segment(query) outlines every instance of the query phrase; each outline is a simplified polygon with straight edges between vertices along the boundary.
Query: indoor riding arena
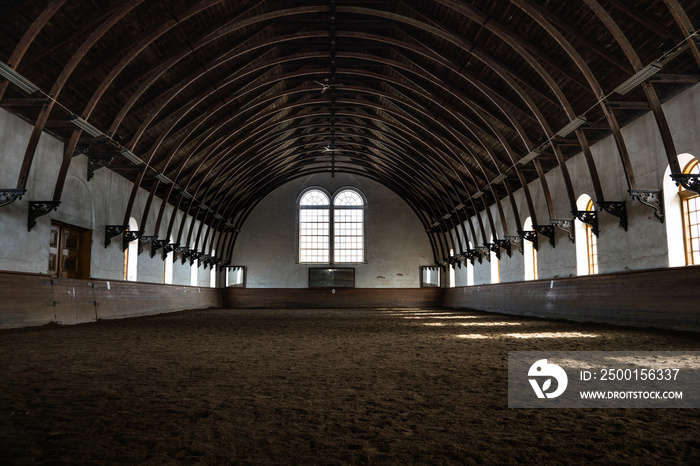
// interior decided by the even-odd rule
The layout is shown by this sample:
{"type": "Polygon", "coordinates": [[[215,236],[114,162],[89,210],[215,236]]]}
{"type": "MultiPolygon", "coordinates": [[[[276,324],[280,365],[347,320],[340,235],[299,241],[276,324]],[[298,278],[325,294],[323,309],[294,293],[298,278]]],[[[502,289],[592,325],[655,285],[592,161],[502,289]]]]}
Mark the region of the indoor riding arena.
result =
{"type": "Polygon", "coordinates": [[[461,0],[410,1],[36,0],[0,2],[0,463],[9,465],[240,464],[697,464],[700,460],[700,185],[700,2],[689,0],[461,0]]]}

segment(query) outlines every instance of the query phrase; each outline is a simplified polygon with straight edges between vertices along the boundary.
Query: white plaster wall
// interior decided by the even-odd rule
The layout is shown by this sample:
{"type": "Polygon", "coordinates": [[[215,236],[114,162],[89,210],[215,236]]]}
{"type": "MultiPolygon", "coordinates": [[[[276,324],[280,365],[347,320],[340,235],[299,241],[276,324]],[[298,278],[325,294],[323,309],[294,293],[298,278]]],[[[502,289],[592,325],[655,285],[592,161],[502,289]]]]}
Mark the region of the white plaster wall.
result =
{"type": "MultiPolygon", "coordinates": [[[[263,200],[244,225],[234,252],[234,264],[248,266],[248,285],[252,287],[306,287],[307,267],[296,264],[296,197],[302,188],[316,183],[332,192],[345,185],[353,185],[364,191],[369,201],[367,212],[367,263],[357,266],[357,287],[418,287],[418,267],[434,263],[428,240],[416,216],[399,197],[372,181],[345,176],[316,176],[285,185],[263,200]]],[[[78,156],[72,160],[59,210],[38,219],[37,226],[29,233],[26,229],[28,202],[50,200],[63,152],[63,143],[47,134],[42,134],[28,181],[28,193],[21,199],[0,209],[0,270],[39,273],[47,273],[49,228],[51,219],[93,230],[91,277],[120,281],[123,275],[123,254],[117,237],[107,249],[103,246],[105,224],[122,224],[124,212],[133,184],[108,169],[99,169],[89,183],[86,179],[86,156],[78,156]]],[[[655,219],[653,210],[630,198],[615,143],[610,137],[591,146],[607,201],[627,201],[629,232],[620,229],[616,217],[600,212],[599,265],[601,273],[669,266],[666,226],[655,219]]],[[[656,124],[650,113],[622,129],[639,189],[660,189],[663,185],[667,162],[656,124]]],[[[700,84],[663,104],[678,153],[700,154],[700,84]]],[[[14,188],[32,127],[22,120],[0,108],[0,189],[14,188]]],[[[556,247],[552,248],[542,236],[538,253],[539,279],[576,276],[576,248],[562,231],[556,230],[556,247]]],[[[595,196],[583,155],[579,154],[567,163],[576,199],[583,193],[595,196]]],[[[572,217],[559,168],[545,175],[555,203],[555,217],[572,217]]],[[[163,282],[163,262],[159,254],[153,259],[145,252],[138,257],[138,281],[163,282]]],[[[524,279],[523,256],[515,250],[512,258],[503,253],[499,264],[501,282],[518,281],[524,279]]],[[[539,223],[548,225],[549,217],[540,184],[537,180],[529,186],[539,223]]],[[[473,267],[474,285],[491,283],[491,264],[485,259],[473,267]]],[[[173,274],[173,284],[190,285],[190,266],[176,259],[173,274]]],[[[140,189],[131,214],[141,223],[148,193],[140,189]]],[[[509,235],[515,235],[515,221],[509,201],[502,200],[509,235]]],[[[520,189],[513,196],[523,219],[530,215],[520,189]]],[[[211,270],[197,269],[197,286],[209,286],[211,270]]],[[[468,285],[468,268],[456,268],[456,286],[468,285]]],[[[164,237],[173,209],[168,205],[157,236],[164,237]]],[[[491,212],[500,238],[504,230],[496,206],[491,206],[491,212]]],[[[150,222],[154,222],[161,200],[155,199],[151,207],[150,222]]],[[[176,241],[182,213],[177,211],[172,236],[176,241]]],[[[189,217],[180,242],[184,246],[189,233],[189,217]]],[[[478,246],[484,243],[477,220],[473,218],[474,228],[479,231],[478,246]]],[[[491,233],[487,216],[481,212],[487,236],[491,233]]],[[[153,223],[146,225],[146,234],[153,235],[153,223]]],[[[194,228],[190,243],[194,241],[199,223],[194,228]]]]}
{"type": "Polygon", "coordinates": [[[403,200],[386,188],[371,180],[340,174],[332,178],[328,175],[317,175],[287,183],[263,199],[244,223],[235,247],[233,257],[234,265],[247,266],[247,286],[253,288],[304,288],[308,286],[308,265],[297,264],[297,221],[296,204],[299,193],[305,188],[311,186],[320,186],[332,193],[343,187],[352,186],[363,192],[368,200],[365,215],[365,244],[366,264],[352,264],[356,271],[356,288],[419,287],[420,266],[433,264],[433,258],[428,238],[418,218],[403,200]]]}
{"type": "MultiPolygon", "coordinates": [[[[669,265],[666,226],[655,218],[653,209],[631,199],[616,145],[611,136],[590,147],[607,201],[626,201],[629,227],[626,233],[620,226],[617,218],[605,212],[599,212],[600,235],[598,241],[599,273],[665,267],[669,265]]],[[[659,189],[663,187],[663,177],[668,164],[658,128],[652,114],[648,113],[622,129],[634,173],[637,189],[659,189]]],[[[700,150],[700,85],[696,85],[663,105],[678,154],[688,153],[699,156],[700,150]]],[[[538,268],[540,279],[577,276],[576,247],[561,230],[556,230],[556,243],[554,249],[543,236],[539,235],[538,268]]],[[[579,154],[566,163],[571,176],[576,200],[582,194],[595,195],[583,154],[579,154]]],[[[546,179],[554,201],[555,217],[572,218],[560,169],[547,172],[546,179]]],[[[524,280],[523,256],[515,251],[510,259],[503,251],[500,263],[501,282],[524,280]]],[[[539,224],[549,224],[549,216],[539,180],[529,185],[539,224]]],[[[484,257],[483,264],[475,264],[475,285],[491,283],[490,263],[484,257]]],[[[510,203],[502,199],[508,225],[508,235],[515,235],[515,225],[510,203]]],[[[523,220],[529,215],[522,189],[513,193],[523,220]]],[[[492,206],[491,211],[500,237],[504,233],[496,208],[492,206]]],[[[457,284],[466,283],[467,269],[457,269],[457,284]]],[[[486,214],[482,213],[482,219],[490,235],[486,214]]],[[[478,232],[477,218],[473,216],[472,220],[478,232]]],[[[484,240],[479,233],[478,242],[481,246],[484,240]]]]}
{"type": "MultiPolygon", "coordinates": [[[[114,238],[108,248],[104,247],[104,225],[122,224],[124,212],[133,186],[131,182],[107,169],[97,170],[91,181],[87,181],[87,157],[81,155],[72,159],[61,199],[62,203],[57,210],[39,218],[35,227],[27,233],[28,201],[44,201],[52,199],[56,176],[60,168],[64,149],[63,143],[45,132],[40,139],[27,184],[28,191],[22,199],[0,208],[0,270],[34,273],[47,273],[50,224],[51,219],[93,231],[90,272],[91,278],[123,280],[123,253],[121,249],[121,237],[114,238]]],[[[0,108],[0,165],[0,189],[14,188],[33,126],[0,108]]],[[[138,256],[138,282],[162,283],[164,279],[164,264],[160,252],[151,259],[148,247],[138,256]]],[[[176,259],[173,270],[173,284],[190,285],[189,261],[184,265],[176,259]]],[[[132,212],[140,227],[148,192],[140,188],[132,212]]],[[[150,224],[146,225],[146,235],[154,235],[155,219],[162,201],[156,197],[151,205],[150,224]]],[[[158,234],[159,238],[165,237],[173,206],[167,205],[158,234]]],[[[198,285],[209,286],[209,268],[205,271],[200,266],[198,285]]],[[[173,235],[177,235],[182,214],[178,210],[173,235]]]]}

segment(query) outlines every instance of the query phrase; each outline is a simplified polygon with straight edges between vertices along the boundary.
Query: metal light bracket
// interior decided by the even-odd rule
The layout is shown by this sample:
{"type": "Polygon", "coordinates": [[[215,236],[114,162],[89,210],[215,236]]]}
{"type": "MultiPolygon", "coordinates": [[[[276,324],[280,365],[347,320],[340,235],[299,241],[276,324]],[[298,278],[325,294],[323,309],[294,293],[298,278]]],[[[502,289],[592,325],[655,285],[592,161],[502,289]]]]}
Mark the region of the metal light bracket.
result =
{"type": "Polygon", "coordinates": [[[145,245],[150,243],[154,240],[157,239],[157,236],[145,236],[141,235],[138,239],[138,254],[140,254],[144,251],[144,247],[145,245]]]}
{"type": "Polygon", "coordinates": [[[5,189],[0,191],[0,207],[7,205],[13,202],[19,198],[21,201],[22,196],[26,193],[26,189],[5,189]]]}
{"type": "Polygon", "coordinates": [[[157,250],[164,248],[165,244],[166,244],[167,240],[160,240],[156,238],[151,241],[151,249],[150,256],[151,258],[155,257],[157,250]]]}
{"type": "Polygon", "coordinates": [[[599,236],[598,222],[597,211],[585,211],[575,210],[571,213],[581,222],[591,226],[593,234],[597,237],[599,236]]]}
{"type": "Polygon", "coordinates": [[[523,253],[523,238],[520,236],[506,236],[505,238],[510,242],[511,248],[511,252],[513,248],[514,245],[518,252],[523,253]]]}
{"type": "MultiPolygon", "coordinates": [[[[481,259],[482,259],[485,258],[490,262],[490,257],[491,257],[490,253],[491,251],[487,244],[484,246],[480,246],[476,248],[478,252],[481,259]]],[[[481,260],[480,259],[480,263],[481,263],[481,260]]]]}
{"type": "Polygon", "coordinates": [[[37,223],[36,221],[39,217],[47,214],[53,210],[57,210],[62,201],[29,201],[28,219],[27,226],[30,232],[37,223]]]}
{"type": "Polygon", "coordinates": [[[518,231],[519,236],[524,240],[526,240],[532,242],[535,250],[538,250],[539,245],[538,241],[537,232],[536,230],[531,230],[527,231],[521,230],[522,231],[518,231]]]}
{"type": "Polygon", "coordinates": [[[554,219],[550,219],[550,223],[555,227],[567,233],[568,237],[572,243],[575,243],[574,223],[574,219],[566,219],[556,218],[554,219]]]}
{"type": "Polygon", "coordinates": [[[700,194],[700,174],[694,174],[672,173],[670,176],[676,184],[681,186],[686,189],[694,192],[700,194]]]}
{"type": "Polygon", "coordinates": [[[654,214],[661,223],[664,223],[663,191],[659,189],[655,189],[651,190],[630,190],[628,191],[632,198],[637,200],[643,204],[654,209],[654,214]]]}
{"type": "Polygon", "coordinates": [[[105,225],[105,249],[109,246],[112,238],[118,235],[123,233],[128,227],[127,225],[105,225]]]}
{"type": "Polygon", "coordinates": [[[177,251],[179,244],[175,243],[167,243],[167,242],[163,244],[162,250],[162,254],[163,260],[166,260],[168,254],[171,252],[177,251]]]}
{"type": "Polygon", "coordinates": [[[95,171],[101,168],[110,166],[113,159],[113,156],[88,156],[87,173],[87,181],[90,181],[94,175],[95,171]]]}
{"type": "Polygon", "coordinates": [[[143,233],[143,231],[132,231],[127,228],[123,234],[122,247],[122,251],[126,251],[128,247],[130,242],[138,239],[143,233]]]}
{"type": "Polygon", "coordinates": [[[548,238],[550,244],[554,249],[555,245],[555,236],[554,227],[551,225],[533,225],[536,232],[548,238]]]}
{"type": "Polygon", "coordinates": [[[597,203],[601,209],[620,219],[619,225],[627,232],[628,226],[628,222],[626,204],[625,202],[607,201],[601,201],[597,203]]]}
{"type": "Polygon", "coordinates": [[[509,257],[512,257],[512,252],[511,243],[509,239],[496,239],[495,242],[498,246],[501,249],[505,249],[509,257]]]}

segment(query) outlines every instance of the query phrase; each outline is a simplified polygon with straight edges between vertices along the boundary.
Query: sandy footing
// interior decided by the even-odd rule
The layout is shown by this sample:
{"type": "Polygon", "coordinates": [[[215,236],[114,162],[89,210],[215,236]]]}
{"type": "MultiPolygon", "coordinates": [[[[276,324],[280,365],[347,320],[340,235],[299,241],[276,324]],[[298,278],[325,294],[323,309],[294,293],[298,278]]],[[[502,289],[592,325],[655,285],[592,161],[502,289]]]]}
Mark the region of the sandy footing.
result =
{"type": "Polygon", "coordinates": [[[407,309],[355,310],[206,310],[67,327],[51,326],[0,332],[0,464],[346,464],[610,463],[687,464],[700,462],[700,415],[693,409],[508,409],[507,404],[507,351],[521,350],[700,350],[700,338],[696,334],[550,321],[482,313],[407,309]]]}

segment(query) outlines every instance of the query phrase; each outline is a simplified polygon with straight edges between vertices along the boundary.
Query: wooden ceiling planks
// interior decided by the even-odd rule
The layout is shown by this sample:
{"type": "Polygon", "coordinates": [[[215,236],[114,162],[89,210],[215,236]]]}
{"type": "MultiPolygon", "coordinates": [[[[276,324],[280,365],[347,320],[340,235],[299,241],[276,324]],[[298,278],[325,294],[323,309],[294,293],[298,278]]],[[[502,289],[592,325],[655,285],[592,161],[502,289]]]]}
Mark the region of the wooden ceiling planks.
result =
{"type": "MultiPolygon", "coordinates": [[[[295,2],[279,1],[184,0],[116,1],[101,9],[92,0],[27,2],[8,9],[0,22],[0,60],[18,59],[11,65],[45,92],[58,88],[60,108],[46,114],[14,87],[0,82],[0,105],[50,130],[76,147],[79,133],[72,126],[59,123],[75,112],[113,139],[114,144],[94,144],[92,151],[117,154],[119,145],[128,148],[213,210],[188,210],[211,224],[215,213],[224,216],[230,227],[240,228],[250,210],[271,189],[304,174],[327,171],[361,173],[401,193],[430,231],[432,224],[463,203],[462,217],[475,214],[494,202],[503,214],[499,201],[558,165],[565,170],[566,160],[612,131],[624,153],[624,143],[614,121],[624,124],[639,114],[621,107],[611,111],[596,102],[634,73],[615,36],[587,2],[554,2],[543,0],[445,0],[421,3],[351,0],[295,2]],[[545,144],[547,137],[584,111],[592,125],[572,144],[545,144]],[[516,162],[538,145],[543,150],[541,160],[521,167],[516,162]],[[493,180],[503,172],[512,186],[493,180]],[[475,203],[469,199],[482,190],[485,194],[475,203]],[[331,144],[337,153],[323,152],[331,144]]],[[[631,4],[617,0],[597,1],[623,33],[644,65],[658,58],[668,46],[680,44],[690,24],[700,22],[698,1],[646,0],[631,4]]],[[[156,182],[150,169],[135,170],[118,157],[113,169],[174,204],[182,205],[181,192],[156,182]]],[[[698,75],[693,45],[664,65],[668,75],[698,75]]],[[[654,85],[661,102],[694,80],[669,80],[654,85]]],[[[620,99],[632,102],[647,100],[641,88],[620,99]]],[[[469,238],[473,245],[483,244],[486,238],[469,238]]],[[[437,246],[447,239],[431,238],[437,246]]],[[[492,231],[496,239],[506,233],[492,231]]]]}

